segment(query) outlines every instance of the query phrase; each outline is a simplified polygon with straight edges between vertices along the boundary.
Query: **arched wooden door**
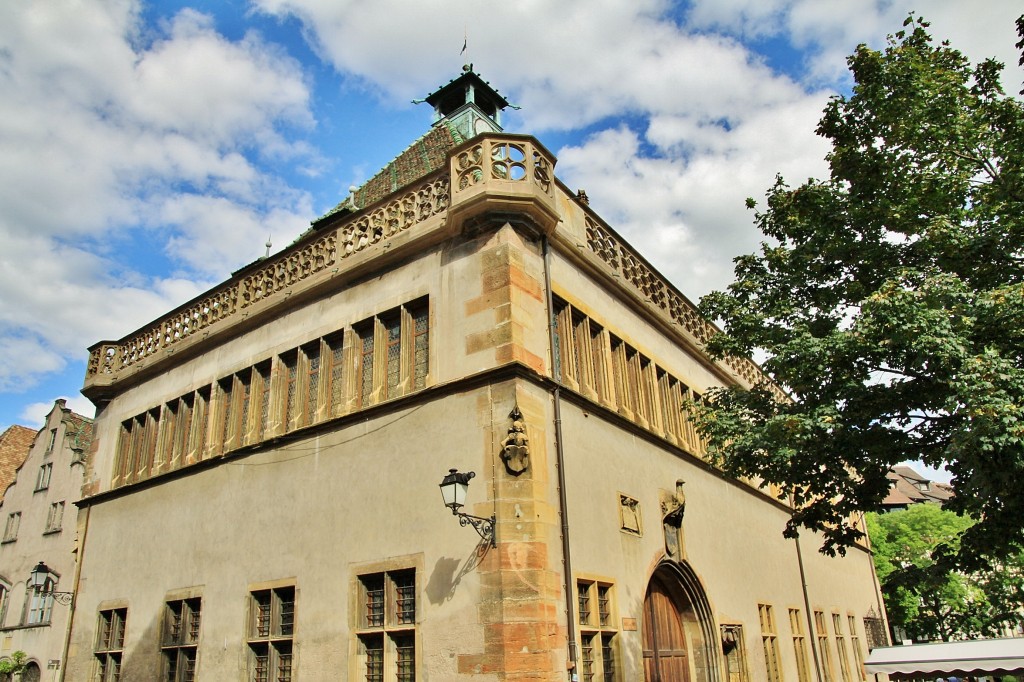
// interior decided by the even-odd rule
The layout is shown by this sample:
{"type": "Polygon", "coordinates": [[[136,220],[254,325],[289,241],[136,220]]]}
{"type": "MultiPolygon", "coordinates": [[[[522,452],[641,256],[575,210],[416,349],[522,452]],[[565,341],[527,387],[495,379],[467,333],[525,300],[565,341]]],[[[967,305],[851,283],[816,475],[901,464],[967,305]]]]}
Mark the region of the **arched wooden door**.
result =
{"type": "Polygon", "coordinates": [[[646,682],[690,682],[690,665],[684,616],[687,609],[693,614],[689,604],[679,604],[679,590],[672,590],[662,577],[656,573],[650,583],[645,597],[643,616],[643,657],[646,682]]]}

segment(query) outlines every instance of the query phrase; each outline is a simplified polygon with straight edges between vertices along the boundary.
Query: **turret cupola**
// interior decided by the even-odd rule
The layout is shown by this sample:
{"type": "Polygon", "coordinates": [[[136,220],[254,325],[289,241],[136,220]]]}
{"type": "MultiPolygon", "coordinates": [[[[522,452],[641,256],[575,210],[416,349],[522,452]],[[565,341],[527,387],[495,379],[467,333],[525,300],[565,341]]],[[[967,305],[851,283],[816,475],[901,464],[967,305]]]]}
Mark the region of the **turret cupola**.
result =
{"type": "Polygon", "coordinates": [[[474,72],[471,64],[464,66],[462,74],[426,97],[425,101],[435,108],[435,121],[446,120],[449,126],[454,126],[465,140],[487,132],[502,132],[500,117],[501,110],[511,105],[499,92],[474,72]]]}

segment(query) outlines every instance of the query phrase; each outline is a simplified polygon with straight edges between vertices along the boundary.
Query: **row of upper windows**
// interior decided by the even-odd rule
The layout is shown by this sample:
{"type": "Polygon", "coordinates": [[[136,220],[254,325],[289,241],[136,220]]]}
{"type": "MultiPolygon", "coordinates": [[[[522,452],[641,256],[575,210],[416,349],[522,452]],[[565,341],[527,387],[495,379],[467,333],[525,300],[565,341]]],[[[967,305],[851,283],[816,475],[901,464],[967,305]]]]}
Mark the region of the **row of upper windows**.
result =
{"type": "Polygon", "coordinates": [[[700,401],[700,395],[617,336],[561,299],[555,299],[553,321],[555,335],[554,362],[556,376],[569,387],[596,401],[614,409],[631,420],[695,454],[702,455],[706,450],[706,445],[698,435],[685,409],[686,401],[700,401]]]}
{"type": "MultiPolygon", "coordinates": [[[[368,682],[413,682],[416,678],[416,625],[417,603],[416,574],[413,568],[359,575],[358,583],[360,608],[355,620],[358,679],[368,682]]],[[[296,588],[294,584],[250,591],[245,634],[247,649],[247,680],[254,682],[291,682],[295,675],[294,641],[296,618],[296,588]]],[[[196,679],[201,635],[202,597],[165,601],[159,644],[163,667],[161,679],[171,682],[192,682],[196,679]]],[[[91,680],[95,682],[117,682],[121,679],[126,639],[127,607],[100,610],[98,618],[91,680]]]]}
{"type": "Polygon", "coordinates": [[[429,305],[425,297],[274,356],[122,422],[114,468],[113,487],[136,482],[359,409],[427,386],[429,351],[429,305]]]}
{"type": "MultiPolygon", "coordinates": [[[[45,535],[61,532],[65,506],[65,501],[52,502],[49,506],[46,523],[42,532],[45,535]]],[[[21,524],[22,512],[13,512],[8,514],[4,531],[1,542],[6,543],[15,542],[19,534],[21,524]]]]}
{"type": "MultiPolygon", "coordinates": [[[[825,611],[816,609],[813,613],[813,626],[824,682],[837,682],[833,653],[836,653],[842,682],[855,682],[865,680],[864,661],[864,651],[858,631],[857,618],[851,614],[844,616],[837,612],[831,613],[831,633],[825,611]]],[[[768,682],[783,682],[778,627],[776,623],[773,606],[769,604],[758,604],[758,614],[768,682]]],[[[792,646],[798,682],[812,682],[812,677],[804,615],[799,608],[789,608],[788,612],[792,646]]],[[[868,649],[886,645],[887,641],[874,641],[880,629],[878,619],[864,617],[864,629],[868,639],[866,643],[868,649]]]]}

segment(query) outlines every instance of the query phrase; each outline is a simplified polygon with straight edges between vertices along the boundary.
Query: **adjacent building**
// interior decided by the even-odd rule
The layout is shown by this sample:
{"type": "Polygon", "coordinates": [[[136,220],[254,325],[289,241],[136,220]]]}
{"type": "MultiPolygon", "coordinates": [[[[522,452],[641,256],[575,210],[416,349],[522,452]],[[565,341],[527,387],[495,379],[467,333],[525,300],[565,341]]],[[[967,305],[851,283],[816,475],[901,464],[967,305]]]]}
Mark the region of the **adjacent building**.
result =
{"type": "Polygon", "coordinates": [[[892,468],[887,477],[890,482],[889,491],[882,504],[886,511],[891,511],[905,509],[914,504],[929,502],[941,506],[953,497],[954,493],[952,486],[926,478],[911,467],[906,465],[899,465],[892,468]]]}
{"type": "Polygon", "coordinates": [[[83,391],[98,407],[78,523],[83,543],[66,680],[323,680],[412,681],[500,680],[853,682],[863,679],[862,664],[881,609],[870,556],[862,546],[837,559],[820,555],[815,537],[782,538],[790,507],[772,491],[726,477],[708,463],[684,407],[714,385],[755,382],[759,370],[747,360],[711,361],[701,350],[714,329],[677,290],[554,174],[556,159],[536,138],[503,132],[498,115],[508,102],[470,69],[426,99],[438,114],[430,130],[287,249],[237,271],[219,286],[121,339],[94,344],[83,391]],[[443,479],[466,497],[447,509],[438,488],[443,479]]]}
{"type": "Polygon", "coordinates": [[[56,679],[62,667],[70,622],[71,591],[75,582],[77,542],[75,500],[79,499],[92,435],[92,420],[71,411],[62,399],[55,402],[41,429],[37,432],[0,505],[0,519],[4,524],[0,547],[0,658],[10,658],[15,651],[23,651],[27,656],[28,665],[21,679],[25,682],[56,679]],[[35,584],[31,580],[34,569],[38,578],[35,584]]]}
{"type": "Polygon", "coordinates": [[[0,502],[3,498],[3,494],[14,480],[16,472],[26,457],[38,431],[22,425],[11,425],[0,436],[0,502]]]}

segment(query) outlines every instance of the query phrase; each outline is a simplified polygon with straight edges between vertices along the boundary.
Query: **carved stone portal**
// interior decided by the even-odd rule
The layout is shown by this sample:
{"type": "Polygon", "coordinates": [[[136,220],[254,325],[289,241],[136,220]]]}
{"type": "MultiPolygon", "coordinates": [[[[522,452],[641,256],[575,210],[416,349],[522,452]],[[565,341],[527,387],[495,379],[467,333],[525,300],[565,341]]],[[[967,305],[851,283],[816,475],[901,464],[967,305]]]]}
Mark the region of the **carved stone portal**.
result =
{"type": "Polygon", "coordinates": [[[529,455],[528,440],[522,415],[517,404],[509,414],[512,423],[508,430],[508,434],[502,443],[501,457],[509,473],[517,476],[523,473],[529,466],[529,455]]]}
{"type": "Polygon", "coordinates": [[[661,506],[666,555],[676,561],[683,561],[683,552],[681,532],[681,527],[685,511],[686,500],[683,488],[685,481],[680,479],[676,481],[675,492],[662,491],[661,500],[661,506]]]}

